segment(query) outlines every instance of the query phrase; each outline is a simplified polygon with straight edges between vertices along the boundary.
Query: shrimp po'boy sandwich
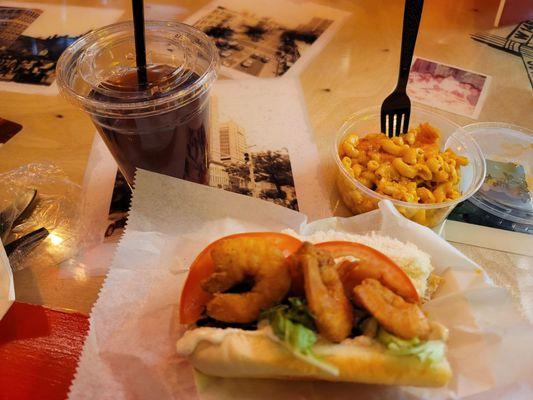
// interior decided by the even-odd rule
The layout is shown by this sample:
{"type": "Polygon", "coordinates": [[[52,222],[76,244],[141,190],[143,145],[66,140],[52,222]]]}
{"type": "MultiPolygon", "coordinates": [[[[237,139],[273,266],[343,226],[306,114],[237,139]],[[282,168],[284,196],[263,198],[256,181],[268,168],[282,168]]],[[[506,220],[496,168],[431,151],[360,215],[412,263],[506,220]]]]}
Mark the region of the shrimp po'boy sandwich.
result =
{"type": "Polygon", "coordinates": [[[280,233],[253,233],[234,235],[217,240],[200,253],[191,266],[182,292],[180,306],[180,322],[189,328],[177,343],[178,354],[189,359],[194,367],[207,375],[241,378],[315,379],[320,380],[422,386],[443,386],[451,377],[451,369],[445,357],[447,328],[432,320],[419,308],[435,289],[439,280],[432,272],[429,256],[412,245],[382,236],[358,236],[329,232],[320,232],[301,241],[294,236],[280,233]]]}

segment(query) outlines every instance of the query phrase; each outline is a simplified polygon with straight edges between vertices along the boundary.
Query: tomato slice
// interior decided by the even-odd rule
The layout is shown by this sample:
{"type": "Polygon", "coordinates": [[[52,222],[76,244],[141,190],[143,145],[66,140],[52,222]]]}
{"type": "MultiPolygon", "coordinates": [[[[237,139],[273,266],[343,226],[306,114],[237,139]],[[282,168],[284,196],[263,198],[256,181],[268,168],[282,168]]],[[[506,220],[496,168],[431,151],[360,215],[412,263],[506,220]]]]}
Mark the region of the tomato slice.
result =
{"type": "Polygon", "coordinates": [[[196,322],[203,312],[212,295],[201,288],[201,282],[210,276],[214,271],[214,264],[211,255],[211,251],[218,242],[225,239],[246,237],[253,238],[262,238],[271,241],[281,250],[286,257],[295,252],[301,245],[301,241],[287,234],[271,232],[254,232],[230,235],[217,240],[205,248],[196,258],[190,266],[188,275],[181,294],[180,305],[180,323],[184,324],[188,324],[196,322]]]}
{"type": "Polygon", "coordinates": [[[340,276],[344,286],[351,296],[354,287],[362,282],[365,278],[372,278],[378,280],[385,286],[408,301],[415,303],[419,302],[419,296],[411,280],[408,276],[400,267],[384,254],[368,246],[359,243],[343,241],[332,241],[315,244],[316,247],[329,251],[334,258],[350,256],[357,258],[357,262],[344,261],[339,268],[340,276]]]}

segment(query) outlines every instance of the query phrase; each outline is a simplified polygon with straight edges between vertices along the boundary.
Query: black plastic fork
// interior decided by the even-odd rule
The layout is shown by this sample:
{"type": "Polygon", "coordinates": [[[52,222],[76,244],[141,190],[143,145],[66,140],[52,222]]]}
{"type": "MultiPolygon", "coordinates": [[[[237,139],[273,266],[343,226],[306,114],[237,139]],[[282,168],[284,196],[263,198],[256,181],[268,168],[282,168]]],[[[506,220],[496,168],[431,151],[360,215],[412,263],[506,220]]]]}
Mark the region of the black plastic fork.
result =
{"type": "Polygon", "coordinates": [[[383,102],[381,108],[381,131],[391,137],[408,131],[409,125],[411,106],[410,100],[406,92],[406,88],[408,81],[410,68],[412,60],[423,7],[423,0],[406,0],[405,4],[400,64],[398,82],[395,89],[383,102]]]}

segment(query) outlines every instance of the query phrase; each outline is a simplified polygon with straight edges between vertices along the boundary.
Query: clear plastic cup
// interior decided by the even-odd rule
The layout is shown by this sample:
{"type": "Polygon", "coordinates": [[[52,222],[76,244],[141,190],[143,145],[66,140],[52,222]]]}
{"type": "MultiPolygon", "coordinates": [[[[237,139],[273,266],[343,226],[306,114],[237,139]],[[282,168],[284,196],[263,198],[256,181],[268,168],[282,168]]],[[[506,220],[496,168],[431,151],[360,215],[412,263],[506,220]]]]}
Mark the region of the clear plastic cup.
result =
{"type": "Polygon", "coordinates": [[[378,193],[370,189],[348,174],[339,156],[339,149],[344,138],[350,134],[355,134],[362,137],[370,133],[380,132],[380,106],[374,106],[355,113],[343,124],[336,137],[333,147],[333,156],[338,167],[337,186],[344,203],[355,214],[363,213],[377,208],[379,201],[385,199],[390,200],[405,217],[428,227],[434,227],[443,222],[456,205],[472,196],[480,187],[484,180],[486,167],[483,155],[475,140],[458,125],[442,116],[419,107],[411,106],[410,126],[414,127],[426,122],[440,130],[442,150],[450,148],[457,154],[468,158],[469,164],[461,169],[461,179],[459,185],[462,194],[460,198],[453,200],[439,203],[429,204],[411,203],[394,199],[386,195],[378,193]]]}
{"type": "Polygon", "coordinates": [[[145,21],[148,83],[138,82],[135,55],[133,22],[118,23],[92,31],[75,42],[62,54],[57,65],[57,81],[61,92],[65,97],[88,113],[129,184],[133,184],[135,169],[142,168],[199,183],[208,183],[209,92],[216,78],[219,60],[216,46],[204,33],[190,26],[176,22],[145,21]]]}

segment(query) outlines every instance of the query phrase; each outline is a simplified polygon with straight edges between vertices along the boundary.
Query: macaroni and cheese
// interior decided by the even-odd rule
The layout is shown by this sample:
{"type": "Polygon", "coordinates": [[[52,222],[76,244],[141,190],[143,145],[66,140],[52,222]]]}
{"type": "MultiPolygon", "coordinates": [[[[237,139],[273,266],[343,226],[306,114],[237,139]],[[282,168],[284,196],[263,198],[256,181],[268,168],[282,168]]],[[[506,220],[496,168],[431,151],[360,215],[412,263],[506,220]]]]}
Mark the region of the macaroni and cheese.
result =
{"type": "Polygon", "coordinates": [[[441,151],[439,146],[440,138],[439,132],[428,123],[424,123],[404,134],[391,138],[382,133],[372,133],[361,138],[354,134],[348,135],[342,142],[339,149],[339,155],[343,165],[349,175],[355,178],[365,186],[377,192],[405,202],[430,204],[444,202],[457,199],[461,196],[459,188],[460,174],[460,168],[468,164],[468,158],[456,154],[450,149],[441,151]]]}

